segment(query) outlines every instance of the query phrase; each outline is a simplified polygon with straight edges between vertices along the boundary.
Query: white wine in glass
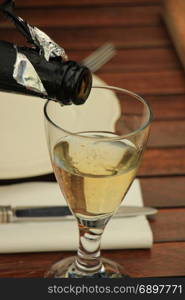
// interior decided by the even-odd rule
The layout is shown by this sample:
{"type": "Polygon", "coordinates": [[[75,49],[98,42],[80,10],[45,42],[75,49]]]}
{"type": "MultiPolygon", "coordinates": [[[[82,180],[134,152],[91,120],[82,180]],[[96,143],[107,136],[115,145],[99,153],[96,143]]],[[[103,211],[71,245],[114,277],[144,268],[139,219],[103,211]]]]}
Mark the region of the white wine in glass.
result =
{"type": "Polygon", "coordinates": [[[114,143],[101,141],[101,138],[108,136],[95,133],[83,133],[84,136],[90,136],[96,139],[87,143],[85,139],[78,140],[74,137],[67,137],[55,145],[53,152],[53,165],[58,182],[70,207],[75,215],[80,218],[103,218],[113,214],[120,204],[132,181],[135,176],[139,160],[139,154],[136,148],[127,141],[114,143]]]}
{"type": "Polygon", "coordinates": [[[102,235],[106,225],[111,217],[119,207],[136,175],[137,170],[140,163],[143,151],[148,137],[150,125],[152,118],[150,109],[147,103],[139,96],[131,92],[121,89],[107,86],[105,87],[93,87],[89,97],[90,105],[88,103],[88,99],[85,104],[77,108],[71,107],[60,107],[55,103],[51,101],[47,102],[44,109],[45,115],[47,136],[51,159],[56,178],[69,207],[76,218],[79,229],[79,247],[76,257],[70,257],[57,263],[48,271],[46,276],[51,277],[79,278],[83,277],[98,278],[106,277],[111,278],[124,276],[124,269],[116,263],[101,258],[100,253],[100,243],[102,235]],[[104,97],[108,99],[114,97],[120,104],[120,110],[113,120],[112,124],[103,121],[105,112],[98,114],[100,121],[96,117],[92,119],[92,102],[95,97],[104,97]],[[86,115],[83,121],[83,111],[86,115]],[[123,113],[121,110],[121,105],[124,109],[123,113]]]}

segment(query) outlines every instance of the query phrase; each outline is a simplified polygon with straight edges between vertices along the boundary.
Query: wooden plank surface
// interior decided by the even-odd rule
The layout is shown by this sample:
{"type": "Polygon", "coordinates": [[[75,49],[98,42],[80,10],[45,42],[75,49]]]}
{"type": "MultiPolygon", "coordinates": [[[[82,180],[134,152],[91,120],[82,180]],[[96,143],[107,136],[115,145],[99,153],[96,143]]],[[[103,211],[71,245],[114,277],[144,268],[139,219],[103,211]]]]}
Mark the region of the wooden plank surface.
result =
{"type": "Polygon", "coordinates": [[[185,207],[184,209],[180,208],[175,208],[177,209],[160,209],[158,213],[157,214],[150,223],[152,230],[153,234],[154,242],[173,242],[171,241],[178,242],[185,241],[185,232],[184,228],[185,218],[185,207]]]}
{"type": "MultiPolygon", "coordinates": [[[[185,146],[185,120],[160,120],[155,121],[155,119],[152,124],[152,125],[149,138],[147,145],[148,150],[149,149],[154,148],[169,148],[181,147],[185,146]]],[[[124,118],[126,118],[126,113],[125,115],[123,114],[117,123],[117,129],[120,135],[125,133],[124,128],[124,118]]],[[[134,116],[132,115],[127,114],[127,119],[130,119],[134,116]]],[[[124,102],[123,105],[124,107],[124,102]]]]}
{"type": "MultiPolygon", "coordinates": [[[[152,124],[151,136],[153,134],[153,130],[155,130],[155,127],[158,127],[158,122],[163,125],[164,123],[168,125],[172,123],[177,124],[178,128],[180,126],[179,124],[185,120],[185,95],[183,94],[170,94],[162,95],[154,95],[152,96],[148,95],[144,96],[144,99],[150,104],[153,114],[154,120],[152,124]],[[163,121],[169,121],[169,123],[165,122],[163,121]]],[[[123,102],[120,98],[120,103],[123,114],[125,111],[125,105],[127,105],[127,111],[126,109],[127,114],[132,114],[133,112],[133,107],[129,100],[124,99],[124,101],[123,102]]],[[[169,130],[166,127],[165,130],[169,130]]],[[[124,115],[122,118],[124,119],[124,115]]],[[[176,137],[172,137],[170,138],[174,138],[176,137]]],[[[165,140],[164,138],[164,142],[165,144],[165,140]]],[[[183,143],[183,138],[182,141],[183,143]]]]}
{"type": "MultiPolygon", "coordinates": [[[[66,27],[74,27],[74,23],[76,29],[79,27],[101,27],[112,26],[110,27],[119,26],[135,26],[142,25],[149,26],[156,25],[159,23],[161,7],[155,5],[153,6],[129,6],[121,7],[114,6],[114,10],[111,6],[91,7],[91,10],[87,7],[81,6],[80,8],[76,7],[47,7],[43,8],[43,7],[34,8],[30,7],[29,9],[22,8],[18,8],[16,11],[17,14],[29,23],[41,27],[46,26],[55,27],[59,26],[66,27]]],[[[0,17],[0,27],[8,28],[13,26],[10,22],[3,17],[0,17]]]]}
{"type": "Polygon", "coordinates": [[[146,96],[146,99],[150,104],[156,121],[163,120],[184,120],[185,118],[185,94],[169,94],[165,95],[158,95],[146,96]]]}
{"type": "MultiPolygon", "coordinates": [[[[117,49],[115,56],[98,71],[98,73],[101,77],[101,73],[108,72],[129,72],[146,71],[150,70],[151,71],[160,70],[177,69],[182,68],[180,63],[177,58],[177,56],[173,48],[169,49],[164,48],[146,49],[141,49],[135,48],[137,49],[117,49]]],[[[74,50],[72,51],[68,50],[68,56],[73,60],[79,61],[81,60],[92,52],[91,50],[87,51],[82,50],[78,51],[74,50]]]]}
{"type": "Polygon", "coordinates": [[[185,248],[185,242],[174,242],[172,243],[165,243],[165,245],[162,243],[155,243],[153,247],[150,251],[148,250],[133,250],[111,251],[109,254],[108,252],[104,255],[112,259],[117,261],[124,266],[128,273],[132,277],[148,277],[152,276],[153,277],[172,276],[176,275],[177,276],[184,276],[185,256],[184,258],[185,248]]]}
{"type": "Polygon", "coordinates": [[[162,177],[140,178],[140,180],[142,191],[144,202],[146,206],[151,206],[159,208],[162,207],[172,207],[185,207],[185,176],[164,176],[162,177]]]}
{"type": "Polygon", "coordinates": [[[82,0],[84,1],[78,0],[52,0],[38,0],[40,1],[34,0],[26,0],[28,1],[22,0],[16,0],[16,5],[21,7],[25,7],[42,6],[42,7],[49,6],[84,6],[88,5],[91,6],[95,6],[114,5],[121,5],[119,4],[125,5],[123,4],[130,5],[149,5],[160,4],[162,0],[116,0],[118,1],[112,0],[100,0],[82,0]]]}
{"type": "MultiPolygon", "coordinates": [[[[118,27],[106,26],[106,31],[104,27],[103,28],[92,28],[87,26],[77,30],[73,27],[71,28],[55,27],[56,28],[45,27],[41,28],[58,43],[65,46],[65,49],[70,50],[76,49],[81,50],[91,50],[95,49],[100,46],[104,43],[110,41],[114,43],[117,48],[143,48],[162,47],[166,47],[172,44],[170,40],[169,40],[167,32],[164,27],[152,26],[147,27],[143,26],[129,27],[118,27]],[[72,39],[73,35],[76,39],[72,39]],[[91,37],[89,40],[89,36],[91,37]]],[[[8,40],[15,43],[20,44],[25,43],[25,41],[21,35],[13,28],[2,28],[0,25],[0,40],[8,40]]]]}
{"type": "Polygon", "coordinates": [[[175,148],[149,149],[145,151],[143,159],[138,174],[140,176],[148,176],[181,175],[185,175],[185,147],[181,147],[183,148],[175,148]]]}
{"type": "Polygon", "coordinates": [[[154,121],[152,127],[151,132],[148,143],[148,147],[172,147],[185,146],[185,120],[171,120],[165,121],[167,120],[163,121],[154,121]]]}
{"type": "Polygon", "coordinates": [[[177,94],[181,94],[185,93],[184,76],[184,72],[179,70],[163,70],[161,71],[141,72],[115,73],[101,73],[101,78],[110,85],[116,86],[123,87],[129,90],[131,90],[141,95],[154,95],[177,94]]]}
{"type": "MultiPolygon", "coordinates": [[[[142,250],[144,249],[136,250],[124,250],[102,251],[102,255],[110,259],[115,260],[123,266],[131,277],[153,277],[184,276],[184,271],[185,259],[184,255],[185,251],[185,242],[169,242],[165,243],[156,243],[151,250],[142,250]]],[[[52,264],[59,260],[74,254],[75,253],[67,252],[58,253],[54,252],[54,253],[18,254],[0,255],[0,277],[6,278],[7,277],[14,277],[18,278],[25,277],[43,277],[45,272],[49,269],[52,264]]]]}

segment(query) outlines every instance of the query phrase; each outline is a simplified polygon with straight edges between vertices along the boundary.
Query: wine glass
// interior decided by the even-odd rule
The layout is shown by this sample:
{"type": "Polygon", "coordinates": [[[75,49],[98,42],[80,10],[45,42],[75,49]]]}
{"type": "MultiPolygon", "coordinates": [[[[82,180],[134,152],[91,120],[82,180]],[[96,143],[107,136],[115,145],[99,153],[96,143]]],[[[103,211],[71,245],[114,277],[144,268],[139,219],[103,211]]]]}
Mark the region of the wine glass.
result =
{"type": "Polygon", "coordinates": [[[53,101],[47,101],[44,108],[45,122],[46,132],[51,161],[57,181],[70,209],[77,221],[79,232],[79,246],[76,257],[70,257],[60,261],[53,265],[46,275],[46,277],[66,278],[84,278],[82,277],[99,278],[106,277],[110,278],[121,277],[125,274],[123,268],[115,262],[100,257],[100,243],[103,232],[107,223],[119,207],[127,192],[136,174],[147,140],[152,119],[151,111],[146,101],[139,96],[127,90],[115,87],[105,86],[97,86],[92,88],[90,95],[85,104],[78,106],[72,105],[61,106],[53,101]]]}

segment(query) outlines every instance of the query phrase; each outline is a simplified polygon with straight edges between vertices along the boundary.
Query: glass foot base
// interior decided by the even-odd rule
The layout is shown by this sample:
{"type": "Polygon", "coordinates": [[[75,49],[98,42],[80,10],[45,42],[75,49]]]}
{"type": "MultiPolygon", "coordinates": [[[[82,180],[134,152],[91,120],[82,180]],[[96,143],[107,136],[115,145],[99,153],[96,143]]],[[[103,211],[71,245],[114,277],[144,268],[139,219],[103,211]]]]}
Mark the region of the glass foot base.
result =
{"type": "Polygon", "coordinates": [[[62,260],[53,265],[50,270],[46,273],[44,277],[53,278],[119,278],[128,277],[128,276],[124,271],[123,267],[119,265],[115,262],[104,258],[102,258],[102,262],[103,264],[101,270],[97,273],[88,273],[80,272],[76,267],[74,261],[75,261],[75,257],[74,256],[62,260]]]}

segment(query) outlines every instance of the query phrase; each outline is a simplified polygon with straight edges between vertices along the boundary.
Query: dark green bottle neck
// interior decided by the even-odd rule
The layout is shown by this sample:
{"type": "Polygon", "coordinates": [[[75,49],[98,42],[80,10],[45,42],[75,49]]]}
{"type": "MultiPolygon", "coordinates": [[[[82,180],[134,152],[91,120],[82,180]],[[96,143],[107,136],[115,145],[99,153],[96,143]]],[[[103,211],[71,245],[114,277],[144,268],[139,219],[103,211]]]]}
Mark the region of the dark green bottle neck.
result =
{"type": "Polygon", "coordinates": [[[62,88],[58,89],[58,92],[56,96],[59,101],[61,100],[62,103],[67,105],[73,103],[77,105],[82,104],[86,101],[90,92],[92,85],[92,77],[91,73],[88,68],[76,62],[72,61],[66,61],[68,62],[63,62],[62,71],[62,78],[61,87],[62,88]]]}

